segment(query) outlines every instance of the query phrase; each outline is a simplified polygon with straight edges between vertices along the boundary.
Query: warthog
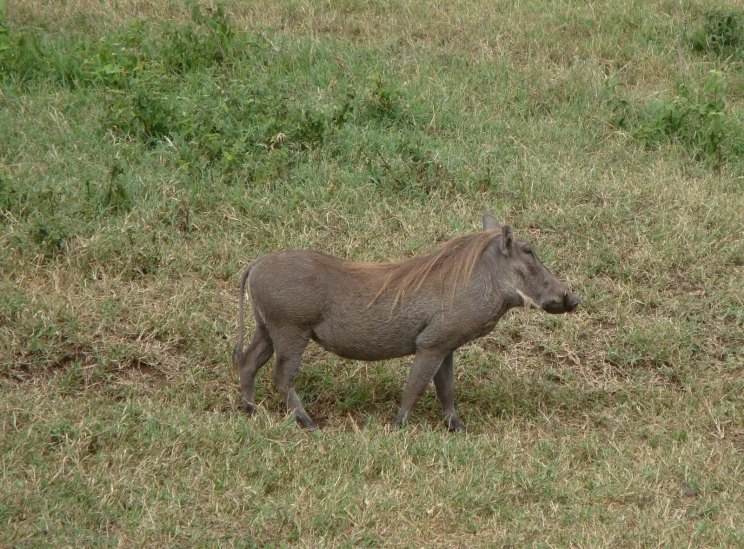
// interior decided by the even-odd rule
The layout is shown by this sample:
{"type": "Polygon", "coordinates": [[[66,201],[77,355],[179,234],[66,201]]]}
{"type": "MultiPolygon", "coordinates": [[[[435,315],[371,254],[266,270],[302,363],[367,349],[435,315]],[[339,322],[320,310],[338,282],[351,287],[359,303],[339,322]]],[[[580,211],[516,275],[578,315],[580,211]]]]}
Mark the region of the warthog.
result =
{"type": "Polygon", "coordinates": [[[443,410],[445,424],[452,432],[463,429],[454,408],[454,351],[466,343],[489,333],[508,310],[521,305],[540,308],[553,315],[573,311],[581,301],[549,272],[536,256],[528,243],[514,239],[511,226],[501,225],[492,215],[484,215],[483,231],[455,238],[432,253],[396,263],[356,263],[311,250],[277,252],[262,257],[247,267],[240,281],[239,307],[240,321],[237,343],[232,356],[233,365],[239,370],[243,406],[250,414],[256,410],[254,382],[257,371],[276,353],[273,378],[283,399],[303,427],[314,429],[316,425],[306,412],[294,388],[295,377],[299,371],[303,352],[311,339],[327,350],[347,359],[378,361],[415,354],[396,421],[400,427],[432,378],[443,410]],[[256,328],[249,346],[243,353],[244,301],[246,283],[252,299],[256,328]]]}

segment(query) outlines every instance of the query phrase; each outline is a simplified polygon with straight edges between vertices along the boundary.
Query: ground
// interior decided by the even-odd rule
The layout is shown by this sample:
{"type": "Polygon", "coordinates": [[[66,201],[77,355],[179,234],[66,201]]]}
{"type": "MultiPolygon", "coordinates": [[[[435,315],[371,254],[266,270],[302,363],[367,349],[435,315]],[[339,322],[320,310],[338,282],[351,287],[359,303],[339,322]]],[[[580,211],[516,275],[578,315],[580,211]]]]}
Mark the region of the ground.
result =
{"type": "Polygon", "coordinates": [[[6,0],[0,14],[0,546],[474,547],[743,546],[744,505],[744,222],[744,12],[724,2],[562,2],[289,0],[190,4],[166,0],[6,0]],[[366,363],[341,360],[311,344],[297,385],[304,404],[322,428],[313,434],[298,429],[280,401],[266,366],[257,379],[259,410],[255,419],[242,414],[237,376],[229,363],[237,326],[237,283],[243,266],[267,251],[309,247],[358,261],[398,260],[435,249],[441,241],[479,229],[482,213],[492,213],[530,243],[549,268],[583,300],[577,313],[561,317],[514,309],[492,333],[456,353],[456,407],[469,432],[451,435],[443,425],[433,388],[421,399],[406,429],[392,427],[411,359],[366,363]]]}

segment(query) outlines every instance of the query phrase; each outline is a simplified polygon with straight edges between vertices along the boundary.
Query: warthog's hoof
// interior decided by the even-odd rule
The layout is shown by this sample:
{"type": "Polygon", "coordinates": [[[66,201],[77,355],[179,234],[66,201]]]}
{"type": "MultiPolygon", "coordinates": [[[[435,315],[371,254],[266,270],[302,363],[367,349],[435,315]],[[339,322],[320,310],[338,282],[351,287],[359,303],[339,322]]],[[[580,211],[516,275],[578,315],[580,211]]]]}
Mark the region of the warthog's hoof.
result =
{"type": "Polygon", "coordinates": [[[242,402],[241,407],[245,413],[249,416],[253,416],[257,412],[257,408],[255,404],[247,402],[243,401],[245,402],[242,402]]]}
{"type": "Polygon", "coordinates": [[[465,432],[465,427],[455,416],[451,416],[453,417],[445,418],[444,422],[450,432],[465,432]]]}
{"type": "Polygon", "coordinates": [[[305,429],[312,430],[317,430],[318,428],[316,424],[307,414],[302,415],[298,414],[296,416],[296,420],[301,427],[305,429]]]}

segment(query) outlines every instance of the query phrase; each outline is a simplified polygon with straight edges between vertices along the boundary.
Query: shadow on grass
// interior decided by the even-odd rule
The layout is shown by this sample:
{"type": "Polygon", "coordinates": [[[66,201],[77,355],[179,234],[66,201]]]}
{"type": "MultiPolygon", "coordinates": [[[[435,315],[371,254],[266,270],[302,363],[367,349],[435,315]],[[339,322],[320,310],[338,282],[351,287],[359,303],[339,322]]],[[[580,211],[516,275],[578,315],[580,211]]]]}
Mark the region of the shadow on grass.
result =
{"type": "MultiPolygon", "coordinates": [[[[333,359],[326,363],[308,365],[297,378],[296,389],[307,411],[320,427],[331,425],[352,429],[362,429],[367,423],[392,424],[399,408],[403,389],[410,367],[404,360],[367,364],[333,359]]],[[[461,418],[520,418],[526,421],[548,414],[569,419],[584,417],[587,412],[596,412],[627,400],[627,394],[615,394],[567,380],[553,373],[544,374],[536,373],[523,377],[507,371],[501,371],[494,378],[459,380],[455,390],[456,407],[461,418]]],[[[410,419],[411,424],[425,424],[436,428],[442,424],[441,407],[431,383],[416,406],[410,419]]],[[[270,414],[285,414],[286,409],[267,372],[257,379],[257,401],[262,403],[270,414]]]]}

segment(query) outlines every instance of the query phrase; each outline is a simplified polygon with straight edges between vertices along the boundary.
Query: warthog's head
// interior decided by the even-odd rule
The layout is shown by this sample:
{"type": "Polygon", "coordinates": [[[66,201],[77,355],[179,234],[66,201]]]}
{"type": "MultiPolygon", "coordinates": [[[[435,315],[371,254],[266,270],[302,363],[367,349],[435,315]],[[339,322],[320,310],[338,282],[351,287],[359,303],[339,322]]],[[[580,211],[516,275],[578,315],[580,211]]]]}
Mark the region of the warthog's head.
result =
{"type": "Polygon", "coordinates": [[[552,314],[559,314],[574,311],[581,301],[547,269],[536,256],[529,243],[515,239],[510,226],[501,224],[493,216],[486,214],[483,218],[483,230],[501,230],[501,237],[496,246],[492,246],[487,252],[491,261],[495,262],[500,286],[513,290],[525,306],[538,308],[552,314]]]}

